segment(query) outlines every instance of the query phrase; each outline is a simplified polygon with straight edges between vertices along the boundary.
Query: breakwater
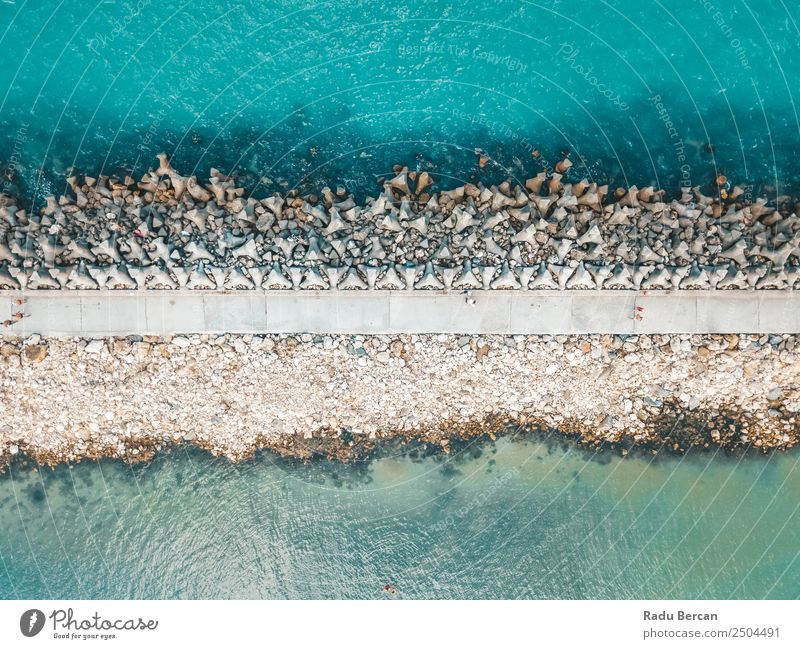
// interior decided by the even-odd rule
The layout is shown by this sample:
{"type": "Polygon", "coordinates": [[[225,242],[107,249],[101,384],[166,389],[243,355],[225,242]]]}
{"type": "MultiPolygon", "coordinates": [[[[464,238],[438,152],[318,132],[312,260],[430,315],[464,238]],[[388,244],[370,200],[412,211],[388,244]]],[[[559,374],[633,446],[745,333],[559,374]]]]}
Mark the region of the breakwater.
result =
{"type": "Polygon", "coordinates": [[[397,167],[378,197],[359,203],[341,187],[309,196],[290,191],[258,200],[216,169],[206,182],[179,174],[162,155],[157,168],[135,179],[70,177],[70,195],[50,198],[42,209],[28,215],[10,196],[3,197],[0,284],[8,316],[2,354],[6,368],[0,450],[6,460],[24,452],[47,464],[100,455],[144,460],[166,445],[187,442],[237,461],[264,447],[299,458],[319,454],[344,459],[369,453],[382,440],[423,442],[447,451],[451,442],[515,430],[557,430],[593,447],[643,448],[678,452],[697,447],[784,449],[797,443],[797,309],[783,295],[797,284],[800,220],[791,199],[746,201],[742,190],[719,178],[713,197],[693,188],[672,199],[650,187],[612,190],[581,180],[569,181],[569,158],[521,186],[469,184],[436,193],[432,176],[397,167]],[[505,308],[497,300],[526,292],[553,298],[505,308]],[[100,289],[118,289],[118,301],[92,300],[100,289]],[[63,324],[62,339],[47,338],[47,322],[63,324]],[[424,301],[447,321],[417,314],[424,301]],[[309,296],[309,303],[288,304],[278,297],[309,296]],[[203,298],[198,308],[186,306],[194,295],[203,298]],[[575,305],[565,296],[593,296],[575,305]],[[379,296],[398,296],[382,307],[379,296]]]}
{"type": "Polygon", "coordinates": [[[778,290],[795,288],[800,280],[800,221],[795,203],[784,196],[773,206],[764,199],[746,200],[744,190],[719,177],[713,195],[704,194],[699,187],[682,189],[680,196],[668,201],[664,190],[634,187],[614,190],[582,179],[568,180],[571,163],[568,158],[520,186],[506,182],[488,187],[472,183],[447,191],[432,192],[433,177],[398,166],[378,197],[359,203],[342,187],[302,196],[293,191],[257,200],[236,184],[235,178],[214,170],[207,182],[179,174],[162,154],[158,168],[139,179],[77,176],[68,178],[71,194],[47,199],[46,207],[30,215],[8,194],[0,198],[0,289],[144,289],[463,290],[610,289],[633,290],[778,290]]]}

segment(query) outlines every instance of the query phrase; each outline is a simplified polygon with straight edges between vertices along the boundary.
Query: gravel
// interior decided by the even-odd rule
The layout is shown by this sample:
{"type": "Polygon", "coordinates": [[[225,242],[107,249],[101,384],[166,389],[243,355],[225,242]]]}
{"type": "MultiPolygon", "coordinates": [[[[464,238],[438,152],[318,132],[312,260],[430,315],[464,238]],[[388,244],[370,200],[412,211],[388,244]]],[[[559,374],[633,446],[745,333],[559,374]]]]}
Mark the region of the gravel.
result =
{"type": "Polygon", "coordinates": [[[103,455],[140,459],[166,444],[190,441],[214,453],[241,460],[262,446],[297,454],[304,440],[378,440],[396,437],[420,438],[447,446],[446,441],[518,426],[561,430],[588,445],[618,444],[686,450],[687,444],[730,447],[787,448],[796,444],[800,433],[800,350],[795,336],[783,335],[761,340],[756,336],[426,336],[192,336],[163,339],[151,337],[107,340],[57,339],[38,341],[33,363],[29,345],[5,338],[0,356],[0,459],[22,452],[49,463],[103,455]]]}

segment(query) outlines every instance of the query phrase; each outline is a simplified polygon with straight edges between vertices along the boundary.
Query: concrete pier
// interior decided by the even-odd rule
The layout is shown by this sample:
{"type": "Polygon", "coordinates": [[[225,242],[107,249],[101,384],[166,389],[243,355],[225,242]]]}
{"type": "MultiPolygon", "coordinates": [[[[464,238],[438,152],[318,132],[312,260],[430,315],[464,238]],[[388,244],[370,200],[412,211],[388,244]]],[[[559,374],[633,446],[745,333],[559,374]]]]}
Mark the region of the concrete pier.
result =
{"type": "Polygon", "coordinates": [[[420,333],[519,334],[666,333],[800,333],[800,293],[789,291],[538,291],[474,291],[470,297],[455,291],[150,291],[8,291],[0,291],[0,320],[10,319],[15,312],[24,312],[22,320],[3,329],[1,335],[26,336],[34,333],[58,337],[81,336],[164,335],[187,333],[336,333],[369,334],[420,333]]]}

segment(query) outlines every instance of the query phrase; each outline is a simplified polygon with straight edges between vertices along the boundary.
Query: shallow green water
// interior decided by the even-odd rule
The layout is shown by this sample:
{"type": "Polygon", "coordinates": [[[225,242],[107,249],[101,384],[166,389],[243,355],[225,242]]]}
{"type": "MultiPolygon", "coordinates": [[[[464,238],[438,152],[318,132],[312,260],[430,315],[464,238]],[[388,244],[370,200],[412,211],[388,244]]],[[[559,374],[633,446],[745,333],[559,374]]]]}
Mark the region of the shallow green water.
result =
{"type": "Polygon", "coordinates": [[[178,449],[146,468],[103,462],[37,471],[17,465],[0,483],[0,597],[215,597],[376,598],[387,581],[397,585],[403,597],[480,598],[517,597],[542,598],[796,598],[800,593],[799,455],[795,453],[740,460],[711,454],[657,460],[604,456],[541,441],[500,441],[492,446],[475,446],[449,460],[394,455],[350,468],[321,462],[293,468],[269,455],[238,465],[178,449]]]}

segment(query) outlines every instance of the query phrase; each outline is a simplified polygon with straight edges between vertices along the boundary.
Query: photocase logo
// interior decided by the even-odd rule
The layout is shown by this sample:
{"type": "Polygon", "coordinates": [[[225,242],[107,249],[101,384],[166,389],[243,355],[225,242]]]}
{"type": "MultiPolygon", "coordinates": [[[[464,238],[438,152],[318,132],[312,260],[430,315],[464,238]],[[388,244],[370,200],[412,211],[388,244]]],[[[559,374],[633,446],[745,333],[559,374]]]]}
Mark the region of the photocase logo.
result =
{"type": "Polygon", "coordinates": [[[45,615],[41,610],[35,609],[30,609],[22,614],[20,621],[20,629],[23,635],[27,637],[34,637],[41,631],[45,623],[45,615]]]}

